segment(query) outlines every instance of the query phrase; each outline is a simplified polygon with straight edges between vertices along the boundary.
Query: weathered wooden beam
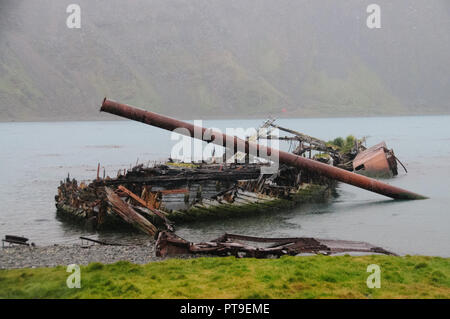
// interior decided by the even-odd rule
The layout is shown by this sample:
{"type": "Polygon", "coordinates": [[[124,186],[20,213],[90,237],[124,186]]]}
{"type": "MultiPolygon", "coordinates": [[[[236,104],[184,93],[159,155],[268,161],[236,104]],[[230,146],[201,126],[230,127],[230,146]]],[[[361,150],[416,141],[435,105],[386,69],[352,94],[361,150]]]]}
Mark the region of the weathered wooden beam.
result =
{"type": "Polygon", "coordinates": [[[107,187],[105,187],[107,198],[114,212],[125,221],[133,226],[138,229],[152,237],[157,233],[158,229],[150,222],[132,208],[121,199],[114,191],[107,187]]]}
{"type": "Polygon", "coordinates": [[[114,185],[121,184],[144,183],[148,185],[156,185],[166,183],[191,181],[192,182],[211,180],[225,180],[232,181],[240,179],[254,179],[260,176],[260,172],[243,172],[239,171],[231,172],[223,172],[217,171],[216,173],[198,174],[188,174],[172,175],[150,176],[137,176],[129,177],[121,179],[121,178],[113,180],[104,180],[94,181],[96,185],[114,185]]]}
{"type": "Polygon", "coordinates": [[[121,244],[111,243],[106,242],[82,236],[78,237],[83,241],[83,240],[88,241],[99,244],[99,245],[116,246],[122,246],[121,244]]]}
{"type": "Polygon", "coordinates": [[[149,205],[140,197],[129,190],[125,187],[121,185],[117,188],[121,191],[125,193],[132,198],[138,202],[139,204],[148,209],[154,214],[163,220],[168,230],[173,231],[173,227],[171,221],[167,219],[167,217],[160,211],[149,205]]]}

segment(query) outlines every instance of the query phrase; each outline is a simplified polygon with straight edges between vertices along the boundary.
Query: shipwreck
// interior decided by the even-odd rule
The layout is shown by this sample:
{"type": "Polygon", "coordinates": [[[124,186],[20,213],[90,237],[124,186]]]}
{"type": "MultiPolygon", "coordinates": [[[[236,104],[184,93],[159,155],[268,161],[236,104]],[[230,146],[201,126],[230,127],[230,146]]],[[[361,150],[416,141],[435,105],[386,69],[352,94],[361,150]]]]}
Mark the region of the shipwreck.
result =
{"type": "Polygon", "coordinates": [[[236,153],[242,150],[246,154],[253,154],[258,157],[271,161],[276,153],[276,159],[278,163],[305,170],[314,172],[328,178],[355,186],[373,192],[395,199],[411,200],[426,199],[425,196],[361,175],[324,163],[291,153],[283,151],[259,144],[249,140],[243,140],[235,136],[231,136],[175,119],[155,113],[105,99],[103,101],[100,111],[106,112],[157,127],[171,131],[177,131],[184,135],[221,146],[226,146],[231,152],[236,153]],[[202,134],[195,134],[198,132],[202,134]]]}
{"type": "Polygon", "coordinates": [[[89,183],[78,181],[69,177],[60,183],[55,199],[58,215],[99,230],[117,227],[135,229],[157,239],[157,253],[162,256],[184,253],[201,253],[245,255],[253,257],[288,254],[351,251],[391,253],[365,243],[321,240],[310,238],[263,239],[239,235],[225,235],[221,238],[207,243],[193,244],[173,234],[177,223],[209,218],[234,217],[294,207],[304,202],[328,200],[334,192],[338,181],[346,183],[396,199],[424,199],[424,196],[396,187],[354,172],[381,173],[392,176],[397,174],[396,158],[392,150],[388,150],[384,142],[366,150],[361,140],[351,140],[350,147],[343,148],[338,142],[330,143],[275,124],[273,119],[266,121],[261,128],[276,128],[293,135],[282,137],[270,135],[270,129],[244,140],[153,113],[105,99],[100,110],[172,131],[183,127],[185,135],[230,148],[232,161],[227,158],[217,164],[213,157],[211,162],[185,163],[172,160],[151,166],[137,165],[128,170],[119,170],[116,177],[100,176],[100,164],[97,170],[97,177],[89,183]],[[256,143],[262,139],[275,139],[297,142],[297,146],[291,154],[256,143]],[[241,243],[242,241],[272,243],[269,247],[263,248],[241,243]],[[266,161],[250,162],[251,154],[266,161]],[[278,163],[274,171],[272,164],[274,157],[278,163]],[[199,130],[202,134],[196,135],[199,130]]]}
{"type": "Polygon", "coordinates": [[[398,175],[397,162],[401,164],[406,173],[408,171],[395,155],[393,149],[389,149],[384,141],[368,148],[365,145],[365,138],[359,139],[349,135],[346,139],[340,138],[328,142],[308,135],[289,128],[286,128],[275,124],[275,119],[270,119],[263,124],[261,128],[270,128],[272,127],[291,134],[290,136],[281,136],[271,135],[270,131],[264,131],[265,134],[258,134],[256,139],[277,139],[281,141],[295,142],[297,143],[292,152],[294,154],[300,156],[304,156],[308,154],[308,157],[333,166],[365,175],[370,177],[389,178],[398,175]],[[315,155],[311,155],[314,150],[315,155]]]}
{"type": "MultiPolygon", "coordinates": [[[[282,165],[275,174],[262,174],[260,170],[268,164],[188,164],[168,162],[149,167],[138,165],[124,173],[120,171],[115,178],[98,178],[88,184],[68,178],[61,182],[55,197],[58,216],[74,220],[97,229],[106,229],[131,223],[123,218],[123,210],[134,211],[150,220],[154,224],[169,230],[173,229],[173,223],[220,217],[234,217],[284,208],[290,208],[305,202],[326,200],[334,191],[336,182],[321,175],[282,165]]],[[[157,229],[148,229],[144,232],[154,235],[157,229]]]]}

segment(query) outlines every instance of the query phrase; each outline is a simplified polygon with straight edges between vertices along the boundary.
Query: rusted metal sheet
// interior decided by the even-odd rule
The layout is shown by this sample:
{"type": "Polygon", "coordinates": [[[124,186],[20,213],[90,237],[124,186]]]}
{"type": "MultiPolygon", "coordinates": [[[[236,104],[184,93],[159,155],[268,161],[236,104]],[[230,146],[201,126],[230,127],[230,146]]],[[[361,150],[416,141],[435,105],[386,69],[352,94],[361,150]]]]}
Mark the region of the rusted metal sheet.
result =
{"type": "Polygon", "coordinates": [[[373,176],[394,176],[398,174],[397,169],[397,165],[395,157],[392,150],[388,149],[384,141],[361,152],[357,155],[353,161],[353,168],[355,172],[359,172],[373,176]]]}
{"type": "Polygon", "coordinates": [[[160,193],[164,195],[173,194],[184,194],[189,192],[190,191],[186,188],[181,188],[183,189],[175,189],[161,190],[160,193]]]}
{"type": "Polygon", "coordinates": [[[158,231],[156,227],[127,204],[116,194],[115,195],[114,191],[107,187],[105,189],[108,201],[112,208],[123,220],[132,225],[136,228],[149,235],[154,236],[158,231]]]}
{"type": "Polygon", "coordinates": [[[271,160],[271,156],[274,152],[278,153],[279,162],[302,169],[313,171],[333,179],[358,187],[395,199],[403,199],[407,200],[420,199],[425,199],[426,197],[401,188],[397,187],[354,173],[316,161],[282,151],[274,150],[268,147],[243,140],[235,136],[228,136],[225,134],[201,127],[155,113],[139,109],[123,104],[105,99],[104,99],[100,110],[106,112],[165,129],[171,131],[178,129],[184,129],[184,134],[194,138],[200,138],[204,141],[224,146],[232,145],[232,151],[235,153],[241,149],[237,146],[243,146],[246,154],[253,153],[257,156],[271,160]],[[202,136],[196,136],[194,132],[200,132],[202,136]]]}
{"type": "Polygon", "coordinates": [[[278,257],[284,255],[296,255],[304,253],[329,254],[348,252],[376,253],[390,255],[395,255],[395,254],[382,248],[363,242],[335,240],[325,240],[307,237],[289,238],[269,238],[227,234],[209,242],[197,243],[190,242],[172,233],[160,232],[156,244],[156,255],[160,257],[194,254],[205,254],[223,256],[250,257],[257,258],[278,257]]]}
{"type": "Polygon", "coordinates": [[[165,232],[159,232],[158,237],[155,248],[156,249],[155,253],[157,257],[164,257],[168,256],[190,254],[190,249],[191,243],[190,243],[183,239],[171,233],[165,232]]]}

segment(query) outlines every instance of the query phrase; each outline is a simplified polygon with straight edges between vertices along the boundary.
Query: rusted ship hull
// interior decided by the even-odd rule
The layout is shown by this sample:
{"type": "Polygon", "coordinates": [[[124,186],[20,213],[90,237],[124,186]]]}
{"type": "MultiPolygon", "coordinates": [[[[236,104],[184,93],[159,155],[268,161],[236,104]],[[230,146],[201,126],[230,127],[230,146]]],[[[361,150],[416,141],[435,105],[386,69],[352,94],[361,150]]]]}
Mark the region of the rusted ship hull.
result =
{"type": "Polygon", "coordinates": [[[381,142],[357,154],[353,161],[353,168],[355,172],[368,176],[375,177],[381,177],[388,178],[394,176],[398,174],[396,158],[393,151],[388,149],[385,142],[381,142]]]}

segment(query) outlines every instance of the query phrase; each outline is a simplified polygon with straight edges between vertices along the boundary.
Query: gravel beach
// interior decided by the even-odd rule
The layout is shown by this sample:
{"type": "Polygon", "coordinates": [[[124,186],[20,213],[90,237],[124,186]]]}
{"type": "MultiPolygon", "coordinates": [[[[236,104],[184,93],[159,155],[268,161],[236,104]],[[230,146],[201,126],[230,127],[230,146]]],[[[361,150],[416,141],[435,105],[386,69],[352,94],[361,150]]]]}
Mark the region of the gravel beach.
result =
{"type": "Polygon", "coordinates": [[[59,265],[65,265],[74,264],[85,265],[92,262],[109,263],[113,263],[123,260],[138,264],[143,264],[164,259],[155,256],[154,243],[146,245],[132,246],[117,246],[95,245],[90,246],[72,245],[59,245],[39,247],[13,246],[0,249],[0,269],[25,268],[53,267],[59,265]]]}

